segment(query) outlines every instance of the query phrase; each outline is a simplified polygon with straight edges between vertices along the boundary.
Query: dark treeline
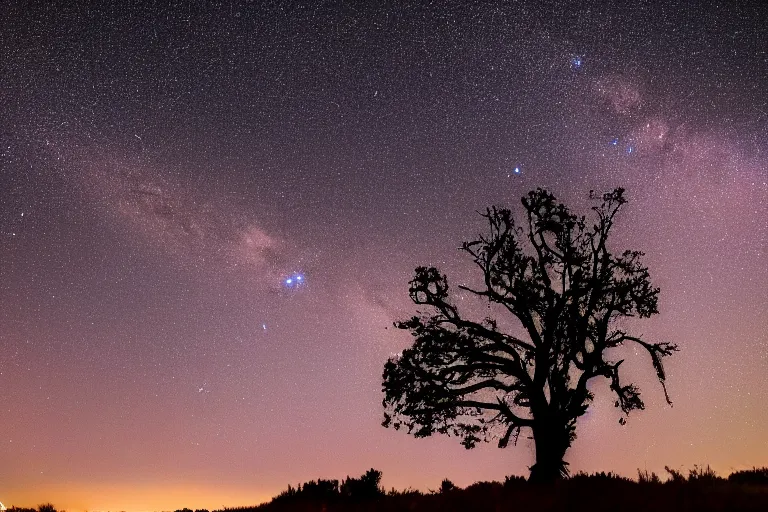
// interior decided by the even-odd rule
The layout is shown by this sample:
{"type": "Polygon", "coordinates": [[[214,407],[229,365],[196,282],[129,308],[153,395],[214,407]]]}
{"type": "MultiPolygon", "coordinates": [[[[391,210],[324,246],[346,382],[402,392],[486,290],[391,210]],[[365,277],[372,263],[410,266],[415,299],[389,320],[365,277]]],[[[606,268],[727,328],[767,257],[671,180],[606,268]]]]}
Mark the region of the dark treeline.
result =
{"type": "Polygon", "coordinates": [[[606,512],[611,511],[734,511],[755,512],[768,510],[768,467],[736,472],[725,478],[718,476],[710,467],[695,467],[687,473],[670,468],[665,468],[668,474],[664,481],[655,473],[640,470],[636,480],[604,472],[592,474],[578,473],[554,484],[544,485],[530,483],[522,476],[507,476],[504,482],[478,482],[462,489],[447,479],[443,480],[438,489],[425,493],[410,489],[384,491],[380,486],[381,472],[371,469],[359,479],[346,478],[343,482],[319,479],[288,488],[268,503],[251,507],[227,508],[219,512],[331,512],[362,511],[385,512],[406,510],[411,511],[472,511],[533,510],[545,512],[566,511],[606,512]]]}
{"type": "MultiPolygon", "coordinates": [[[[664,480],[654,472],[638,471],[638,478],[634,480],[611,473],[577,474],[551,485],[532,484],[520,476],[507,476],[504,482],[477,482],[463,489],[445,478],[437,489],[425,493],[410,489],[385,491],[380,485],[382,473],[373,468],[358,478],[347,477],[343,481],[319,479],[288,487],[269,502],[255,506],[226,508],[212,512],[341,512],[354,511],[391,512],[404,510],[420,512],[443,511],[449,512],[468,511],[533,510],[545,512],[568,511],[573,512],[646,511],[763,512],[768,510],[768,467],[734,472],[726,478],[717,475],[711,468],[694,466],[688,473],[666,467],[667,476],[664,480]]],[[[10,507],[7,512],[63,512],[49,503],[33,508],[10,507]]],[[[206,509],[181,508],[174,512],[210,512],[206,509]]]]}

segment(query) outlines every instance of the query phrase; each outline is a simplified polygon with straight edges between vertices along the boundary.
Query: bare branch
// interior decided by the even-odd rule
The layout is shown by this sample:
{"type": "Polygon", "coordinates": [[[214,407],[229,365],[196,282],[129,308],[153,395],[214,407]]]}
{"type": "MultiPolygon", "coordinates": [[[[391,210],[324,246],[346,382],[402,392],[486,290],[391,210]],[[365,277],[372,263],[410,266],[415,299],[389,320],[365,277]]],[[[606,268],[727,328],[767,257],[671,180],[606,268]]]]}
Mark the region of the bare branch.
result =
{"type": "Polygon", "coordinates": [[[672,402],[668,394],[666,386],[666,374],[663,366],[662,357],[672,356],[673,352],[680,351],[676,344],[665,342],[653,344],[648,343],[637,337],[625,335],[623,335],[621,340],[633,341],[641,345],[647,350],[651,357],[653,366],[656,371],[658,379],[661,383],[665,398],[668,404],[672,406],[672,402]]]}

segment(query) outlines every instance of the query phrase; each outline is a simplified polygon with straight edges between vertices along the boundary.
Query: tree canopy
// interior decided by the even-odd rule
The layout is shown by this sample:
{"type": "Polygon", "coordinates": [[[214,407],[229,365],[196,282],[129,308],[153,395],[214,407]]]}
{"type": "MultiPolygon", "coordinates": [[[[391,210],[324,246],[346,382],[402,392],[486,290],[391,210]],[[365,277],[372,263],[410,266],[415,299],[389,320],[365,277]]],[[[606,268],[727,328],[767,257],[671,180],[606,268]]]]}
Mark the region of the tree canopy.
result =
{"type": "Polygon", "coordinates": [[[617,214],[626,201],[623,189],[618,188],[601,196],[590,195],[598,203],[592,208],[594,220],[589,226],[585,216],[575,216],[548,191],[539,188],[522,197],[525,219],[518,226],[510,209],[491,207],[482,214],[488,225],[487,233],[461,245],[482,274],[481,287],[459,286],[459,290],[498,306],[518,324],[526,336],[515,336],[500,329],[498,319],[469,320],[452,299],[446,276],[433,267],[418,267],[408,289],[413,303],[426,309],[394,326],[410,331],[415,343],[385,364],[383,378],[385,426],[404,429],[419,438],[438,433],[458,436],[468,449],[480,442],[498,438],[498,447],[505,447],[525,429],[531,432],[536,446],[536,462],[531,468],[531,480],[550,481],[567,474],[567,463],[562,459],[576,436],[576,419],[585,413],[594,396],[587,385],[594,378],[606,378],[622,413],[621,424],[631,411],[645,408],[637,386],[620,378],[623,359],[613,360],[606,351],[631,342],[646,350],[668,403],[672,404],[666,389],[666,376],[662,360],[678,349],[669,342],[652,343],[616,327],[615,320],[624,317],[649,317],[657,313],[659,289],[651,285],[648,268],[641,263],[642,252],[628,250],[614,255],[607,244],[617,214]]]}

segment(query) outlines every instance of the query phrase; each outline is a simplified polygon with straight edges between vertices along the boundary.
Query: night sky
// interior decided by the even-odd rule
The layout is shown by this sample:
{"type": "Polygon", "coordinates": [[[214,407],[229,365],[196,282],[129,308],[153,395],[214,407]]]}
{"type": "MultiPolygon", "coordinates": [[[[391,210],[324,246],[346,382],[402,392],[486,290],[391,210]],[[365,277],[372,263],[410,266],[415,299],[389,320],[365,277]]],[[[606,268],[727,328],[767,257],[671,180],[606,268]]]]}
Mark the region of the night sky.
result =
{"type": "Polygon", "coordinates": [[[418,439],[382,426],[381,375],[386,359],[410,344],[409,335],[391,324],[415,312],[406,291],[414,266],[437,265],[455,285],[472,280],[473,266],[456,248],[486,228],[477,212],[493,204],[518,208],[521,195],[544,186],[579,213],[589,211],[588,193],[624,186],[630,201],[618,219],[612,242],[617,250],[643,249],[654,285],[661,287],[658,316],[626,325],[650,341],[672,341],[682,349],[668,361],[669,407],[646,355],[627,352],[625,367],[642,389],[648,410],[631,414],[624,428],[603,381],[566,458],[574,471],[611,470],[625,475],[705,464],[722,473],[768,464],[768,9],[764,2],[629,2],[531,3],[363,2],[228,2],[224,4],[147,2],[121,7],[36,6],[3,1],[0,36],[0,502],[27,507],[48,501],[68,510],[160,510],[256,504],[303,480],[358,476],[371,467],[382,470],[384,487],[435,489],[446,476],[459,486],[527,472],[534,459],[530,440],[501,451],[492,443],[467,452],[455,438],[418,439]]]}

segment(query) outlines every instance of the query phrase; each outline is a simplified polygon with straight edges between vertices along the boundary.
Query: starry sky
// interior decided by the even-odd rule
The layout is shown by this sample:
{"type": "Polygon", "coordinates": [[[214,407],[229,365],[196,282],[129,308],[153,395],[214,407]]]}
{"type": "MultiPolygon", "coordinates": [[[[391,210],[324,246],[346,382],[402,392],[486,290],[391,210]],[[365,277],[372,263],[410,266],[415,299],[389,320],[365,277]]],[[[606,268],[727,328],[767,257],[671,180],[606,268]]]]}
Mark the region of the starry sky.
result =
{"type": "Polygon", "coordinates": [[[668,385],[674,407],[668,407],[647,358],[629,351],[625,367],[642,389],[648,410],[632,414],[623,428],[604,384],[596,385],[597,401],[578,425],[578,439],[566,457],[574,471],[610,470],[633,477],[638,468],[659,471],[707,463],[721,473],[768,464],[768,82],[768,9],[763,2],[471,2],[106,2],[100,7],[7,1],[0,26],[0,502],[25,507],[48,501],[66,510],[158,510],[255,504],[302,480],[360,475],[371,466],[383,471],[384,487],[434,489],[446,476],[459,485],[526,473],[534,458],[529,440],[502,451],[491,444],[467,452],[454,438],[419,439],[381,427],[381,375],[386,359],[409,345],[409,336],[391,324],[414,312],[406,287],[415,266],[436,264],[456,284],[472,280],[472,265],[456,248],[486,228],[476,212],[492,205],[517,207],[526,191],[544,186],[576,211],[588,212],[588,191],[624,186],[629,200],[614,229],[614,248],[644,250],[654,284],[661,288],[659,316],[626,326],[650,341],[675,341],[682,350],[668,362],[668,385]]]}

